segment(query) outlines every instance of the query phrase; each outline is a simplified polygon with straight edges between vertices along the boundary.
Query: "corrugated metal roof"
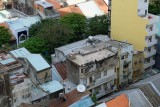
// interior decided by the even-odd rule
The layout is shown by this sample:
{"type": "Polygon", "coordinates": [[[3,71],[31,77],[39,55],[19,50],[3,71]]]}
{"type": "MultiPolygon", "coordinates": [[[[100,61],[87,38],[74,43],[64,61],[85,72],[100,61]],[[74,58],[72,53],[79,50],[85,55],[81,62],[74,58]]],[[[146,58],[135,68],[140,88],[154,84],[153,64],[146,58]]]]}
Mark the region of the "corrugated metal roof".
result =
{"type": "Polygon", "coordinates": [[[52,79],[59,81],[62,81],[63,80],[57,70],[53,64],[52,67],[52,79]]]}
{"type": "Polygon", "coordinates": [[[76,102],[69,106],[70,107],[90,107],[94,105],[94,104],[90,97],[88,96],[86,96],[86,97],[76,102]]]}
{"type": "Polygon", "coordinates": [[[7,64],[11,63],[12,62],[17,61],[13,58],[8,58],[8,59],[1,61],[0,62],[0,63],[4,65],[7,64]]]}
{"type": "Polygon", "coordinates": [[[74,103],[84,98],[85,96],[90,95],[90,92],[86,90],[86,91],[81,93],[79,92],[75,89],[70,92],[66,94],[65,95],[67,100],[65,101],[62,99],[61,98],[57,99],[54,100],[50,102],[48,106],[51,107],[57,107],[58,104],[58,107],[68,107],[74,103]]]}
{"type": "Polygon", "coordinates": [[[31,54],[26,56],[27,59],[37,71],[39,71],[43,70],[47,68],[50,68],[51,67],[44,59],[40,54],[31,54]]]}
{"type": "Polygon", "coordinates": [[[21,48],[11,51],[10,52],[11,54],[17,58],[20,57],[25,57],[27,55],[32,54],[25,48],[21,48]]]}
{"type": "Polygon", "coordinates": [[[160,105],[160,97],[156,92],[153,87],[149,84],[147,85],[146,85],[140,88],[143,93],[147,98],[152,105],[154,107],[159,107],[160,105]]]}
{"type": "Polygon", "coordinates": [[[40,54],[32,54],[25,48],[21,48],[16,50],[10,51],[12,55],[14,55],[16,58],[21,57],[26,58],[32,65],[37,71],[40,71],[44,69],[49,68],[51,67],[40,54]]]}
{"type": "Polygon", "coordinates": [[[50,3],[45,1],[42,1],[38,0],[40,1],[35,1],[35,4],[37,4],[45,8],[54,6],[50,3]]]}
{"type": "Polygon", "coordinates": [[[16,30],[21,29],[23,29],[27,27],[28,28],[33,24],[41,20],[40,19],[38,16],[33,16],[35,17],[30,17],[20,18],[16,20],[11,20],[7,21],[8,24],[11,28],[12,29],[16,30]]]}
{"type": "Polygon", "coordinates": [[[151,84],[152,86],[160,97],[160,78],[157,79],[153,81],[152,82],[151,84]]]}
{"type": "Polygon", "coordinates": [[[88,2],[77,4],[78,6],[86,17],[87,18],[92,18],[92,17],[104,15],[104,12],[102,11],[101,10],[96,4],[94,1],[90,1],[88,2]]]}
{"type": "Polygon", "coordinates": [[[67,78],[67,72],[66,65],[63,63],[58,63],[53,65],[55,66],[55,67],[58,72],[63,80],[66,80],[67,78]]]}
{"type": "Polygon", "coordinates": [[[46,83],[44,83],[41,85],[39,86],[45,90],[43,91],[47,91],[45,92],[49,91],[49,93],[53,93],[58,91],[62,89],[63,89],[63,87],[58,81],[54,80],[51,81],[46,83]]]}

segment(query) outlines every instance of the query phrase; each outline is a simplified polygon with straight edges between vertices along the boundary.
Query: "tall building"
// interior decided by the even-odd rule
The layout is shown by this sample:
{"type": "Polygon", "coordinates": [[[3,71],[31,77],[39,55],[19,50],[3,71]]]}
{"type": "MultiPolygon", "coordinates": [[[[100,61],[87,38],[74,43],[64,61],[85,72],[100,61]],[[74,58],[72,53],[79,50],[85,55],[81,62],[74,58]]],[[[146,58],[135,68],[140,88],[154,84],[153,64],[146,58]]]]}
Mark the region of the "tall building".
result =
{"type": "Polygon", "coordinates": [[[117,40],[124,41],[124,40],[132,44],[133,44],[135,50],[142,51],[144,52],[144,67],[145,71],[146,71],[150,70],[155,63],[155,53],[156,55],[155,45],[157,42],[156,38],[155,40],[155,35],[157,32],[156,24],[158,21],[158,17],[149,13],[148,12],[148,7],[149,1],[147,0],[113,0],[111,10],[112,10],[111,17],[111,36],[112,38],[117,40]]]}

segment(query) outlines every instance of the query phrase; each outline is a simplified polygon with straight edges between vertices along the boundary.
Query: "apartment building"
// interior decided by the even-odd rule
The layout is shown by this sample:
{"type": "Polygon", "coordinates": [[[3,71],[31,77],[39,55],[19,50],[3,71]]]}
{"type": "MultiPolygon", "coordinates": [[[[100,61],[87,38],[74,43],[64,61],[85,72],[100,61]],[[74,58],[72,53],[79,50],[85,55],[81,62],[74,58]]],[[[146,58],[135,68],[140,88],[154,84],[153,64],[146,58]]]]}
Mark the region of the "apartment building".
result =
{"type": "Polygon", "coordinates": [[[132,62],[133,66],[133,72],[132,79],[133,77],[133,82],[137,81],[142,78],[144,70],[143,68],[144,64],[143,65],[144,57],[144,53],[141,51],[133,51],[133,64],[132,62]]]}
{"type": "Polygon", "coordinates": [[[156,38],[155,40],[155,35],[157,32],[156,24],[158,21],[158,17],[152,14],[148,13],[148,8],[149,0],[130,0],[116,1],[114,0],[110,3],[112,4],[111,7],[112,12],[111,13],[111,37],[114,39],[122,41],[126,40],[134,46],[134,50],[143,51],[145,59],[144,60],[144,69],[145,71],[149,71],[155,63],[155,53],[156,55],[155,45],[157,42],[156,38]]]}
{"type": "Polygon", "coordinates": [[[129,43],[125,42],[118,41],[114,40],[111,40],[106,42],[108,46],[108,48],[112,51],[118,52],[118,62],[116,66],[117,78],[117,85],[119,88],[123,87],[128,86],[128,84],[132,82],[132,76],[133,72],[132,67],[133,49],[133,45],[129,43]]]}
{"type": "Polygon", "coordinates": [[[24,72],[30,77],[31,81],[35,84],[41,84],[47,82],[51,80],[51,67],[45,59],[39,54],[34,54],[30,53],[27,49],[23,48],[19,48],[21,49],[15,49],[17,50],[10,51],[11,55],[12,55],[20,60],[23,65],[25,66],[25,70],[24,72]]]}
{"type": "Polygon", "coordinates": [[[117,62],[117,53],[113,52],[108,50],[105,42],[95,42],[97,41],[93,39],[95,38],[89,38],[87,41],[93,45],[86,46],[82,48],[72,51],[66,61],[66,65],[68,74],[68,79],[78,85],[79,84],[84,84],[88,90],[92,93],[95,93],[97,97],[100,97],[110,93],[116,90],[117,88],[116,83],[117,75],[115,70],[117,62]]]}

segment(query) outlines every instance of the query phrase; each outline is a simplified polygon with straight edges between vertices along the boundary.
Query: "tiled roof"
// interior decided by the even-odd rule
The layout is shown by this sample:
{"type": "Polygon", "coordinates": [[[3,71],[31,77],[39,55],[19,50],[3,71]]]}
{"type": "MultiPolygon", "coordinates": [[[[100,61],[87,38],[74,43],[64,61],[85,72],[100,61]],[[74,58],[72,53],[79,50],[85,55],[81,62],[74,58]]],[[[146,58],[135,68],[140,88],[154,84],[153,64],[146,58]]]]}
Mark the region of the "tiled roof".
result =
{"type": "MultiPolygon", "coordinates": [[[[2,26],[9,29],[9,25],[5,22],[1,23],[0,22],[0,26],[2,26]]],[[[17,40],[16,39],[10,30],[9,31],[11,34],[11,41],[17,40]]]]}
{"type": "Polygon", "coordinates": [[[68,106],[80,100],[81,98],[82,100],[82,96],[83,97],[90,94],[90,92],[88,91],[86,91],[82,93],[79,92],[75,89],[69,93],[65,94],[66,100],[66,101],[63,100],[59,98],[54,100],[50,102],[48,106],[51,107],[70,107],[68,106]]]}
{"type": "Polygon", "coordinates": [[[99,8],[106,14],[108,13],[108,7],[104,0],[94,0],[99,8]]]}
{"type": "Polygon", "coordinates": [[[62,7],[62,5],[58,2],[55,0],[45,0],[50,3],[54,6],[54,9],[58,9],[62,7]]]}
{"type": "Polygon", "coordinates": [[[83,15],[83,14],[79,7],[73,5],[71,6],[70,6],[58,9],[57,11],[60,13],[60,16],[64,16],[70,13],[78,13],[83,15]]]}
{"type": "Polygon", "coordinates": [[[53,65],[55,66],[55,67],[63,80],[66,80],[67,78],[67,74],[66,65],[63,63],[58,63],[53,65]]]}
{"type": "Polygon", "coordinates": [[[124,94],[121,95],[107,102],[106,103],[107,107],[129,107],[129,102],[128,97],[124,94]]]}

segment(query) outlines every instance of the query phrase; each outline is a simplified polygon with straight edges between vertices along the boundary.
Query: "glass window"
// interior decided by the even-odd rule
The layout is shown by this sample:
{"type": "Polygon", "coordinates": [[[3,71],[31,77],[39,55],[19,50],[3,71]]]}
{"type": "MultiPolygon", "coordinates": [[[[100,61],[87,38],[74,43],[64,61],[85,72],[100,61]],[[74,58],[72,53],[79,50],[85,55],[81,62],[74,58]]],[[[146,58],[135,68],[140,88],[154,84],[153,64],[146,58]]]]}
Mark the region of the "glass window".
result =
{"type": "Polygon", "coordinates": [[[108,75],[107,74],[107,70],[105,71],[104,72],[104,76],[108,75]]]}

